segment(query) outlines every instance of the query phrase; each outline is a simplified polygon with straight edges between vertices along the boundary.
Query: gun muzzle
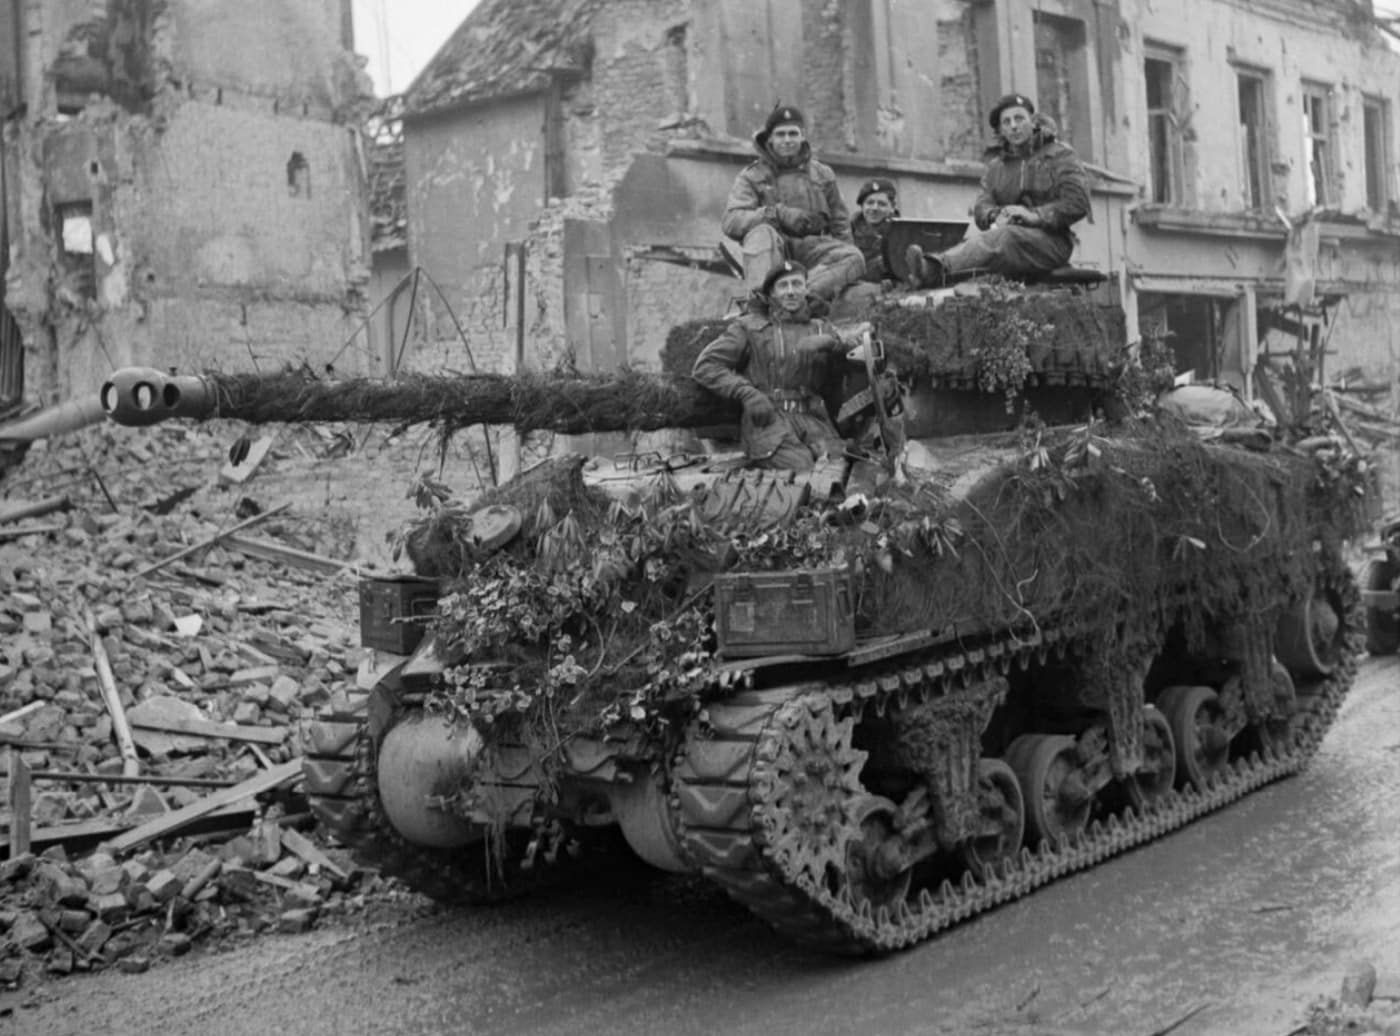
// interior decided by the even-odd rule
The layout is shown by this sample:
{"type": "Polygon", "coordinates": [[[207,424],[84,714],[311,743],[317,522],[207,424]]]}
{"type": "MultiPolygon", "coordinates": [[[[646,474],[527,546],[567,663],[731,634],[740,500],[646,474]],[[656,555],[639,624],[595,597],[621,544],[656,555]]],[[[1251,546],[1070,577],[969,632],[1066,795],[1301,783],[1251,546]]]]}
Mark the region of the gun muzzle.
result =
{"type": "Polygon", "coordinates": [[[103,385],[100,391],[101,405],[109,419],[126,426],[145,427],[173,418],[204,419],[214,409],[214,396],[205,379],[195,375],[170,375],[152,368],[130,367],[115,371],[103,385]]]}

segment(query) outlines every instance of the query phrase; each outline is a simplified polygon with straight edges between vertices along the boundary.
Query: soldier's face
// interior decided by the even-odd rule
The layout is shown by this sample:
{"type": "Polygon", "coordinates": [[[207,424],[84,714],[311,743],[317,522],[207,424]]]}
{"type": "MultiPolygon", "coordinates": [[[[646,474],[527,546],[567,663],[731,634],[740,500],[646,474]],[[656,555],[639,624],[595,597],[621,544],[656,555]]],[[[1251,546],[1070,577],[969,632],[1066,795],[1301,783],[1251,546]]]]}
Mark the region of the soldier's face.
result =
{"type": "Polygon", "coordinates": [[[890,198],[885,194],[878,192],[868,195],[862,205],[862,212],[867,222],[871,224],[880,224],[892,216],[894,207],[890,198]]]}
{"type": "Polygon", "coordinates": [[[1024,107],[1013,106],[1006,109],[1001,113],[999,123],[1001,136],[1013,146],[1025,143],[1030,137],[1032,130],[1031,114],[1024,107]]]}
{"type": "Polygon", "coordinates": [[[774,153],[781,157],[788,158],[795,156],[799,151],[805,139],[805,135],[802,127],[794,124],[780,124],[771,131],[768,141],[774,153]]]}
{"type": "Polygon", "coordinates": [[[799,309],[805,301],[806,295],[806,278],[804,274],[798,273],[790,273],[782,276],[775,281],[770,292],[770,297],[784,310],[791,313],[799,309]]]}

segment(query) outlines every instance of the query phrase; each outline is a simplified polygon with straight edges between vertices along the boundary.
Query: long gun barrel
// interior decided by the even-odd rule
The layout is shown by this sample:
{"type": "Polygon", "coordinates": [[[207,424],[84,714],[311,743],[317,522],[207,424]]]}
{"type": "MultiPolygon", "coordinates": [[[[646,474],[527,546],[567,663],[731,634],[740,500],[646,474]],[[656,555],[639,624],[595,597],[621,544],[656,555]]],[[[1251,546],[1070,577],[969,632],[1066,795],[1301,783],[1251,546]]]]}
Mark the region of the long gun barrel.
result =
{"type": "Polygon", "coordinates": [[[101,388],[102,407],[110,419],[127,426],[147,426],[172,418],[204,419],[218,417],[254,422],[383,422],[407,424],[436,422],[450,429],[479,425],[512,425],[521,433],[541,430],[569,434],[715,426],[738,420],[738,407],[714,396],[690,379],[627,370],[607,375],[525,373],[514,375],[409,375],[390,382],[361,378],[325,380],[304,369],[268,374],[244,373],[173,376],[150,368],[125,368],[114,373],[101,388]]]}

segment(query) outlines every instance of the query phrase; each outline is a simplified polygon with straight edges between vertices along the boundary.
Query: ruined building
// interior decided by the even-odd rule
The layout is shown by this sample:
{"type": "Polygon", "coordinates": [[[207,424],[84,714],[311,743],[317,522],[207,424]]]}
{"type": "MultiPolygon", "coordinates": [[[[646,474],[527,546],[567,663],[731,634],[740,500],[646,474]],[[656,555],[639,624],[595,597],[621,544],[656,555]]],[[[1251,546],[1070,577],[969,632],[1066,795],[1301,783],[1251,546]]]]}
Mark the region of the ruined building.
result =
{"type": "Polygon", "coordinates": [[[878,174],[895,178],[906,216],[963,218],[975,194],[991,102],[1009,90],[1032,93],[1095,174],[1092,220],[1081,224],[1075,262],[1118,274],[1132,330],[1168,330],[1180,367],[1257,388],[1249,374],[1261,353],[1291,349],[1300,330],[1322,329],[1331,369],[1384,388],[1394,380],[1400,321],[1400,227],[1395,152],[1400,56],[1386,46],[1367,0],[509,0],[482,0],[406,93],[404,132],[409,258],[443,285],[453,310],[425,296],[433,330],[405,361],[424,367],[462,366],[463,338],[492,367],[552,363],[568,348],[582,366],[654,365],[667,327],[681,319],[722,314],[740,287],[717,260],[718,221],[734,175],[750,157],[750,136],[777,100],[804,107],[815,150],[836,169],[850,202],[861,179],[878,174]],[[1297,246],[1294,276],[1285,277],[1285,244],[1291,224],[1297,246]]]}
{"type": "Polygon", "coordinates": [[[350,0],[289,0],[252,4],[190,0],[0,0],[0,260],[4,313],[0,333],[0,408],[22,394],[40,402],[94,390],[111,368],[134,363],[195,369],[274,369],[287,361],[373,372],[379,360],[358,342],[342,349],[364,317],[369,266],[366,179],[359,127],[370,87],[351,50],[350,0]]]}

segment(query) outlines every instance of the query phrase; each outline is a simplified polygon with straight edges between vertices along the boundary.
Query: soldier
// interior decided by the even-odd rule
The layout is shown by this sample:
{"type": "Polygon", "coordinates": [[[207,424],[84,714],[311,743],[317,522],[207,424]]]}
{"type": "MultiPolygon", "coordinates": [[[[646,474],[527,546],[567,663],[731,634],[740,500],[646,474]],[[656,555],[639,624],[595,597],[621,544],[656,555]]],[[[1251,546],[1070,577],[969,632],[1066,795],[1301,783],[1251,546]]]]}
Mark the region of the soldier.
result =
{"type": "Polygon", "coordinates": [[[990,122],[999,139],[986,153],[987,166],[973,211],[974,222],[984,232],[936,255],[926,256],[916,244],[905,252],[911,279],[917,287],[940,287],[953,275],[971,272],[989,272],[1011,277],[1035,276],[1066,264],[1076,243],[1070,227],[1090,213],[1090,200],[1086,175],[1072,148],[1057,141],[1055,124],[1045,116],[1036,116],[1033,102],[1021,94],[1010,94],[1000,99],[991,111],[990,122]]]}
{"type": "Polygon", "coordinates": [[[808,297],[810,286],[805,268],[799,262],[784,260],[766,275],[748,313],[730,322],[726,329],[699,354],[693,368],[694,380],[719,396],[742,404],[741,439],[751,467],[810,471],[819,457],[840,454],[845,446],[827,411],[821,390],[828,376],[831,358],[843,348],[829,322],[813,317],[808,297]]]}
{"type": "Polygon", "coordinates": [[[799,108],[777,105],[753,140],[759,158],[740,172],[731,190],[720,228],[726,236],[742,244],[745,284],[752,290],[760,286],[769,271],[784,259],[794,259],[810,271],[808,290],[825,301],[833,301],[846,286],[858,280],[864,271],[864,257],[852,241],[850,219],[831,168],[813,157],[805,133],[805,119],[799,108]]]}
{"type": "Polygon", "coordinates": [[[861,280],[881,284],[887,289],[893,286],[893,276],[887,268],[884,252],[891,220],[899,215],[896,187],[889,179],[877,178],[864,182],[857,195],[858,212],[852,220],[852,238],[865,258],[865,269],[861,280]]]}

